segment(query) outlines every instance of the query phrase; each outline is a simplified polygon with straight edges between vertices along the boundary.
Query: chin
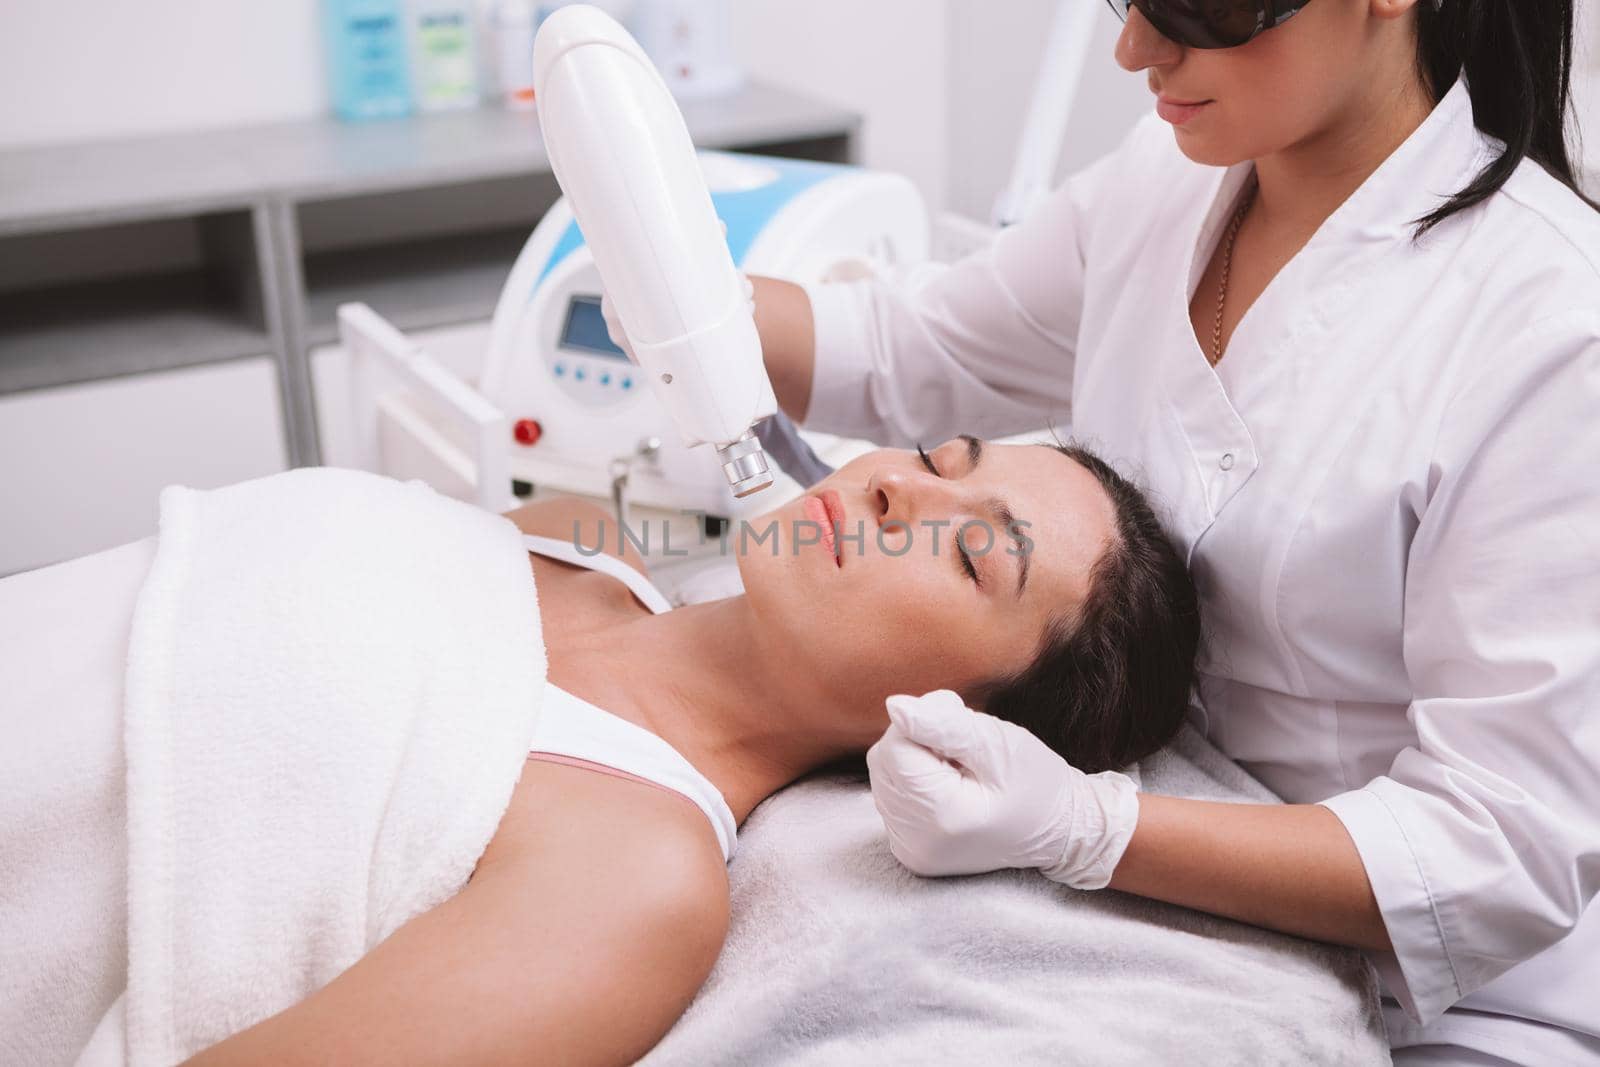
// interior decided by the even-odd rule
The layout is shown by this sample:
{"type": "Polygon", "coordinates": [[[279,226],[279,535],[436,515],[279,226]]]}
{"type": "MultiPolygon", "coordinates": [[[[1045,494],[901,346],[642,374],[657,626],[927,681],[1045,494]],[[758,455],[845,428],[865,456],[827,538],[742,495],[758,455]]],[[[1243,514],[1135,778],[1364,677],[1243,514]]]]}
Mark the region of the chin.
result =
{"type": "Polygon", "coordinates": [[[1176,143],[1182,153],[1195,164],[1218,167],[1230,167],[1249,157],[1216,138],[1181,128],[1174,129],[1176,143]]]}
{"type": "MultiPolygon", "coordinates": [[[[752,541],[747,552],[740,552],[736,531],[730,544],[730,551],[734,556],[745,595],[758,613],[770,619],[796,614],[800,605],[806,602],[804,575],[796,564],[800,561],[791,555],[787,542],[782,543],[775,556],[768,541],[757,547],[752,541]]],[[[762,516],[750,521],[758,528],[768,521],[780,521],[771,516],[762,516]]]]}

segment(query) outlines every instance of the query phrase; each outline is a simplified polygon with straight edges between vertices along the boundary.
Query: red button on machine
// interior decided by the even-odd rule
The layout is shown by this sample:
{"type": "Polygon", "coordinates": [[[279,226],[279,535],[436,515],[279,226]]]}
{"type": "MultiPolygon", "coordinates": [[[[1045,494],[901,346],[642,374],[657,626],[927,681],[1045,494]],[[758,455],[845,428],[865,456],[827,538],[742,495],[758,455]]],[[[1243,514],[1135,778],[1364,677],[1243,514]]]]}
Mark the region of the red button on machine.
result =
{"type": "Polygon", "coordinates": [[[517,442],[525,446],[531,446],[537,443],[542,436],[542,428],[539,422],[535,420],[524,418],[516,421],[513,428],[514,437],[517,442]]]}

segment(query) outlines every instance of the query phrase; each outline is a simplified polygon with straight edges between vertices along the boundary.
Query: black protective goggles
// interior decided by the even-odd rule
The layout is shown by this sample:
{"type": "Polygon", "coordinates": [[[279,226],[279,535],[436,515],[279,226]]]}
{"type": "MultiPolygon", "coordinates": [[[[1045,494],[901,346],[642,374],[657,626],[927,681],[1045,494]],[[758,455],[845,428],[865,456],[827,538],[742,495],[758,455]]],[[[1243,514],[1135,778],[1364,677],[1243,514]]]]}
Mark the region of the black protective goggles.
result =
{"type": "Polygon", "coordinates": [[[1219,49],[1236,47],[1281,24],[1303,8],[1311,0],[1107,0],[1113,10],[1125,22],[1130,7],[1136,7],[1158,32],[1175,43],[1195,49],[1219,49]]]}

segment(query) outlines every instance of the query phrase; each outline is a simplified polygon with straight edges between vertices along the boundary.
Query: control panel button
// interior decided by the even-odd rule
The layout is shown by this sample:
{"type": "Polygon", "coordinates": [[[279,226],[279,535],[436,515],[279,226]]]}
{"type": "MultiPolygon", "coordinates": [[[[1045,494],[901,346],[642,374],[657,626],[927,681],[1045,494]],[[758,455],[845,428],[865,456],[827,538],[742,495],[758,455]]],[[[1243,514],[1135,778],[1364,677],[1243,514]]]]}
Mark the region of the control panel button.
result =
{"type": "Polygon", "coordinates": [[[513,436],[520,445],[531,446],[536,444],[542,436],[542,427],[538,420],[524,418],[516,421],[513,427],[513,436]]]}

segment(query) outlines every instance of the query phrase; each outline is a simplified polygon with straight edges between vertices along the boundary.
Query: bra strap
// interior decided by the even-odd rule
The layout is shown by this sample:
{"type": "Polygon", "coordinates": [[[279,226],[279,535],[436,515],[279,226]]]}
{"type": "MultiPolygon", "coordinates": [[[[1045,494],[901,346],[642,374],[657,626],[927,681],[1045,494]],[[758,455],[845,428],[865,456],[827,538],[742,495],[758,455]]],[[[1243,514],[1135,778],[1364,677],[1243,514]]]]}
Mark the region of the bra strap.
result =
{"type": "Polygon", "coordinates": [[[617,557],[598,551],[591,553],[581,551],[573,544],[564,540],[526,533],[523,539],[528,550],[540,555],[606,574],[624,583],[642,605],[654,614],[659,614],[672,610],[672,605],[665,597],[644,575],[617,557]]]}

